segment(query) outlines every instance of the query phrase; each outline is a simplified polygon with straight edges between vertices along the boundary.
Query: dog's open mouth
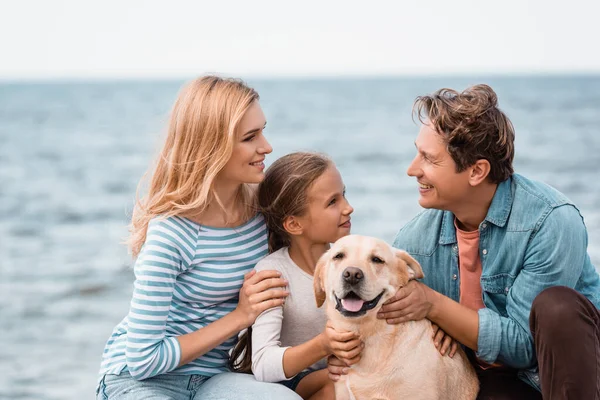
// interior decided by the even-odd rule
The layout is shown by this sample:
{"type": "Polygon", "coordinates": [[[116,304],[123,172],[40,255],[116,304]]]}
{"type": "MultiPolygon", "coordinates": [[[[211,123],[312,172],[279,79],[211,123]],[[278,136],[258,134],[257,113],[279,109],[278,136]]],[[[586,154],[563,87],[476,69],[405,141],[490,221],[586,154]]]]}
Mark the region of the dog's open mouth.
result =
{"type": "Polygon", "coordinates": [[[386,290],[383,290],[378,296],[373,299],[369,301],[365,301],[352,291],[348,292],[344,298],[340,300],[334,292],[336,303],[336,309],[343,315],[347,317],[357,317],[366,314],[366,312],[374,308],[378,303],[381,299],[386,290]]]}

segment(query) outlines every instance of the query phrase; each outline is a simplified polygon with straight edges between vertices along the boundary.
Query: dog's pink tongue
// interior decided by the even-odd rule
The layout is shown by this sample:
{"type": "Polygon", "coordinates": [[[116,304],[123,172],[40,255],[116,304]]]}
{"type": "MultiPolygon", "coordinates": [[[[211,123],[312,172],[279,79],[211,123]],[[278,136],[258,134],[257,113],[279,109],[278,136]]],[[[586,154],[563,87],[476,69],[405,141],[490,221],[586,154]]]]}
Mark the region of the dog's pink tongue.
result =
{"type": "Polygon", "coordinates": [[[360,311],[363,305],[364,301],[359,299],[343,299],[341,300],[343,308],[347,310],[347,311],[354,312],[360,311]]]}

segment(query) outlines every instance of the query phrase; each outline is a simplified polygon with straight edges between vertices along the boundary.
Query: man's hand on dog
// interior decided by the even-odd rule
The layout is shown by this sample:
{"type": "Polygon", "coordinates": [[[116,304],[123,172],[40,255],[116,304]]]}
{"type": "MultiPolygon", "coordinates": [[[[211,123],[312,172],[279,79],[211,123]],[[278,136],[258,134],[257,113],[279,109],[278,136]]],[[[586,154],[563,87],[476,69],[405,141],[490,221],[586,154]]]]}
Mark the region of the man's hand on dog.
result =
{"type": "Polygon", "coordinates": [[[381,309],[377,314],[377,318],[382,319],[386,319],[387,323],[392,324],[397,324],[414,320],[420,320],[427,317],[433,305],[430,292],[433,292],[428,287],[421,283],[416,281],[409,281],[407,285],[399,289],[394,296],[384,303],[381,309]]]}
{"type": "Polygon", "coordinates": [[[452,358],[456,352],[458,348],[458,342],[448,335],[441,329],[435,324],[432,323],[432,337],[435,346],[439,351],[442,356],[449,355],[450,358],[452,358]]]}
{"type": "Polygon", "coordinates": [[[330,321],[328,321],[325,329],[321,336],[322,338],[322,343],[327,352],[335,356],[348,366],[355,364],[360,360],[363,347],[364,349],[364,344],[356,333],[348,331],[343,332],[335,330],[330,321]]]}
{"type": "MultiPolygon", "coordinates": [[[[377,314],[377,318],[385,319],[388,324],[397,324],[413,320],[419,320],[427,317],[433,305],[429,288],[423,284],[416,281],[410,281],[406,286],[399,289],[396,294],[385,303],[377,314]]],[[[432,336],[436,349],[438,349],[442,355],[448,355],[452,358],[457,350],[459,344],[436,325],[432,324],[433,331],[432,336]]]]}

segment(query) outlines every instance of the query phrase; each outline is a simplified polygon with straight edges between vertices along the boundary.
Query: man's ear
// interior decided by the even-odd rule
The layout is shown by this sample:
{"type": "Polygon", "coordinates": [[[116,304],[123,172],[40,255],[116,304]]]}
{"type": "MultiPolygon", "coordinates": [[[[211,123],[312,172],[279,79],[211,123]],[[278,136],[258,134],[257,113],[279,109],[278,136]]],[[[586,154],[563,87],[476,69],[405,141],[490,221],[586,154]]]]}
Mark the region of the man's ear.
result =
{"type": "Polygon", "coordinates": [[[299,235],[303,233],[303,227],[301,222],[300,219],[294,216],[288,216],[283,222],[283,228],[291,235],[299,235]]]}
{"type": "Polygon", "coordinates": [[[488,177],[491,170],[491,166],[488,160],[480,159],[475,162],[469,169],[470,170],[469,175],[469,184],[472,186],[476,186],[485,181],[488,177]]]}
{"type": "Polygon", "coordinates": [[[326,297],[325,286],[326,266],[329,260],[330,255],[330,251],[327,251],[320,257],[317,263],[314,274],[313,281],[314,292],[316,301],[317,307],[321,307],[325,301],[326,297]]]}
{"type": "Polygon", "coordinates": [[[409,280],[420,279],[424,277],[422,269],[419,263],[405,251],[403,250],[396,249],[396,256],[398,260],[400,268],[401,267],[406,264],[409,280]]]}

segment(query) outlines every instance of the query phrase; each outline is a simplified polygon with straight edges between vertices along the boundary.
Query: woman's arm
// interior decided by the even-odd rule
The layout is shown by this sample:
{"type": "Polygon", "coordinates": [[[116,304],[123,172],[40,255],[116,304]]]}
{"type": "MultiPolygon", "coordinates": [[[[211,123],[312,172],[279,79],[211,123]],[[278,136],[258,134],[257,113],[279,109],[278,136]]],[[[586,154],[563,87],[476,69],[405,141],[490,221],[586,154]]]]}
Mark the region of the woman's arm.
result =
{"type": "Polygon", "coordinates": [[[183,269],[185,262],[178,245],[179,241],[173,221],[167,220],[152,220],[148,227],[146,240],[136,260],[134,268],[135,276],[134,289],[127,320],[128,320],[125,360],[128,370],[134,379],[141,380],[172,371],[178,366],[181,358],[181,350],[176,337],[166,337],[166,326],[173,295],[176,279],[183,269]]]}
{"type": "Polygon", "coordinates": [[[271,270],[265,270],[257,273],[253,270],[245,276],[244,284],[240,292],[240,300],[236,309],[222,318],[197,331],[187,334],[178,337],[182,355],[179,365],[183,365],[190,362],[204,354],[251,325],[262,312],[271,308],[281,306],[289,292],[279,288],[286,286],[287,282],[280,278],[281,274],[277,271],[271,270]]]}
{"type": "Polygon", "coordinates": [[[151,221],[145,243],[136,261],[134,269],[136,277],[134,284],[134,291],[128,316],[128,328],[125,355],[125,361],[133,379],[141,380],[169,372],[209,351],[253,322],[255,316],[263,310],[282,303],[281,297],[285,296],[284,291],[268,291],[273,287],[285,286],[285,281],[274,277],[280,275],[273,271],[265,271],[258,275],[253,272],[247,275],[240,296],[240,302],[235,311],[195,332],[178,337],[166,335],[166,328],[177,277],[190,262],[180,249],[176,223],[169,219],[151,221]]]}

